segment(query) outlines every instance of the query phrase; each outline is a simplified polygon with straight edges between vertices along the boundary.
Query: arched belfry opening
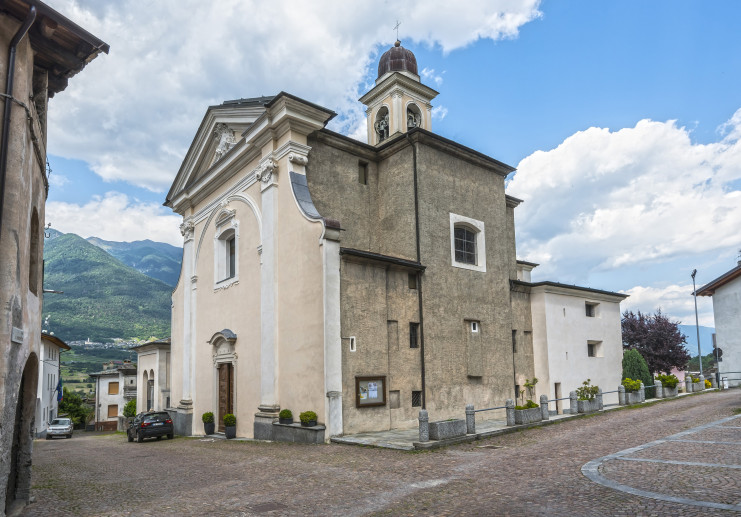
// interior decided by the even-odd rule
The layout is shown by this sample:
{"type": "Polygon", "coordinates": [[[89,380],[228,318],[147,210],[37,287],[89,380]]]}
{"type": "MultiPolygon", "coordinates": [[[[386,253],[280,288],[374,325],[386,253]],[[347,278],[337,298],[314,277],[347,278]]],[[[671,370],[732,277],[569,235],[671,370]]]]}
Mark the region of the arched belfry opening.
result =
{"type": "Polygon", "coordinates": [[[38,380],[39,362],[36,354],[32,353],[25,364],[18,393],[13,434],[11,445],[9,474],[5,494],[5,512],[10,514],[17,502],[26,503],[29,499],[31,480],[31,460],[37,386],[38,380]]]}
{"type": "Polygon", "coordinates": [[[368,144],[378,145],[401,134],[419,128],[431,131],[431,100],[437,96],[438,92],[420,82],[416,58],[411,51],[401,46],[401,42],[397,40],[395,44],[380,57],[378,67],[378,76],[372,89],[359,100],[367,106],[368,144]]]}

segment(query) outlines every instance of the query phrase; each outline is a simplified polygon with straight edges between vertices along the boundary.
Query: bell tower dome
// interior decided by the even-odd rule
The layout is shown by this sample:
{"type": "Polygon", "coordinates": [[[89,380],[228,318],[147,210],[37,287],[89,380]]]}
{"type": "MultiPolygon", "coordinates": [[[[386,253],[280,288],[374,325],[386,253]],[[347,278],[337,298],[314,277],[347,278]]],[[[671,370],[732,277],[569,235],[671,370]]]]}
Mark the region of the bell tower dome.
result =
{"type": "Polygon", "coordinates": [[[416,126],[431,131],[431,100],[438,95],[438,92],[421,83],[418,71],[416,58],[411,51],[401,46],[401,42],[397,40],[394,45],[381,56],[378,66],[378,76],[372,89],[359,99],[367,107],[366,112],[369,144],[378,145],[395,135],[405,133],[416,126]]]}

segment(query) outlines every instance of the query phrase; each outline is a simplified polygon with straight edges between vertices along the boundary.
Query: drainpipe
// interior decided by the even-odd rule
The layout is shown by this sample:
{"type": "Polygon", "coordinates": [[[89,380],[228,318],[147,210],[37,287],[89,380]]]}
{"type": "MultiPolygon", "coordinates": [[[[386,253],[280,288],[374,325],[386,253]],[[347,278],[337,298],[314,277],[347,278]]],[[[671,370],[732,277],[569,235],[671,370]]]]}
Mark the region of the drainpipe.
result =
{"type": "MultiPolygon", "coordinates": [[[[418,271],[417,276],[418,301],[419,323],[420,335],[421,375],[422,409],[426,409],[426,377],[425,362],[424,329],[423,303],[422,292],[422,273],[418,271]]],[[[416,252],[417,258],[417,262],[421,264],[420,237],[419,214],[418,185],[417,162],[417,148],[415,143],[411,140],[409,132],[405,135],[411,145],[413,154],[413,175],[415,222],[416,252]]]]}
{"type": "Polygon", "coordinates": [[[4,98],[5,102],[2,131],[2,139],[0,142],[0,240],[2,235],[2,217],[4,212],[5,182],[7,168],[9,135],[13,95],[16,51],[17,47],[21,40],[26,34],[35,20],[36,16],[36,6],[31,6],[24,23],[12,39],[10,44],[8,61],[6,86],[4,98]]]}

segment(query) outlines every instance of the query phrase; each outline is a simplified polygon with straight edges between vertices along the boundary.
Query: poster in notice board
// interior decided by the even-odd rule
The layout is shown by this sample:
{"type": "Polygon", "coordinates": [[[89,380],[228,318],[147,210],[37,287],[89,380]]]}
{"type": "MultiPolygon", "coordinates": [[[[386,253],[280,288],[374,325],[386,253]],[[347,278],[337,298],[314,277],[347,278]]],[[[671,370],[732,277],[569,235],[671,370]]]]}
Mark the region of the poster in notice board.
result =
{"type": "Polygon", "coordinates": [[[369,376],[367,377],[356,377],[356,407],[361,407],[382,406],[386,405],[386,376],[369,376]]]}

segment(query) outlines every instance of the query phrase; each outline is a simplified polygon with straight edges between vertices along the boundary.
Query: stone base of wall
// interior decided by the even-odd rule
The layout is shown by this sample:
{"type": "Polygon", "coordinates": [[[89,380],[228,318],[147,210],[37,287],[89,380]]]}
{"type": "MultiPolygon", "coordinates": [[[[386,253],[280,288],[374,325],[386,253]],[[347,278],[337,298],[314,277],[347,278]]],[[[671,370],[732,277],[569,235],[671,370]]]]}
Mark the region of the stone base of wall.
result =
{"type": "Polygon", "coordinates": [[[272,425],[272,440],[280,442],[305,443],[308,444],[319,444],[324,443],[326,426],[322,425],[307,427],[302,426],[300,423],[286,424],[281,424],[275,421],[272,425]]]}
{"type": "Polygon", "coordinates": [[[457,419],[455,420],[441,421],[429,423],[429,436],[431,440],[439,440],[453,438],[466,435],[467,428],[466,427],[466,421],[462,419],[457,419]]]}
{"type": "Polygon", "coordinates": [[[519,425],[532,423],[537,422],[542,420],[542,416],[541,407],[528,409],[520,410],[515,409],[515,424],[519,425]]]}

